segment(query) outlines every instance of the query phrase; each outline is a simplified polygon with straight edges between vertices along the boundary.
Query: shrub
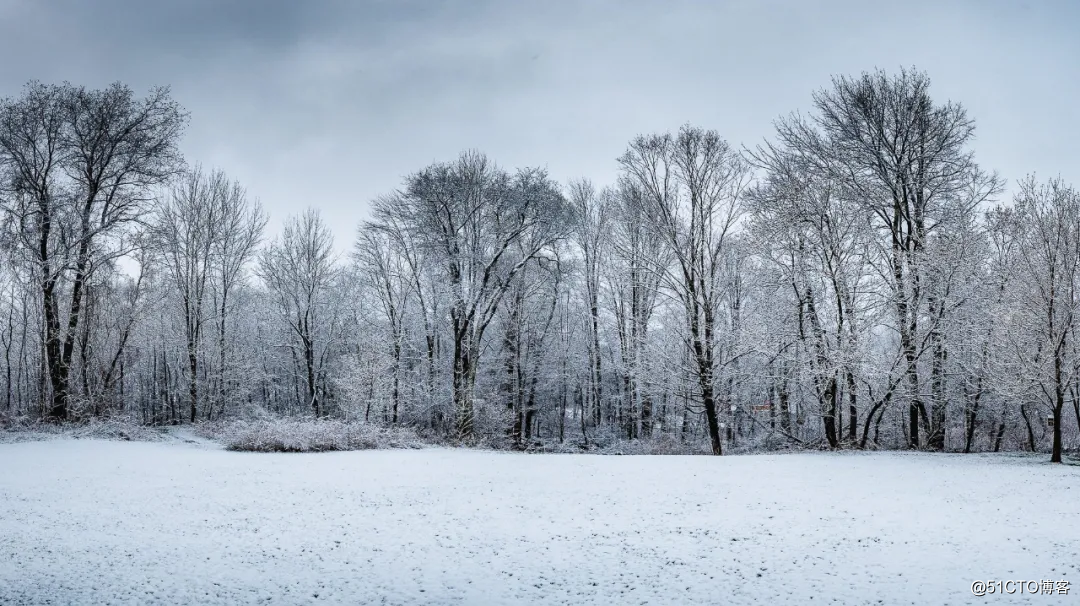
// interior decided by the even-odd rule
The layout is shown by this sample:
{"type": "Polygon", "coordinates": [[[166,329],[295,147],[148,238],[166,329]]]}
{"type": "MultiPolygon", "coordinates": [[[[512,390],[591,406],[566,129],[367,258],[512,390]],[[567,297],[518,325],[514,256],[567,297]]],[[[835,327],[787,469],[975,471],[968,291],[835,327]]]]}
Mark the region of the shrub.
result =
{"type": "Polygon", "coordinates": [[[92,417],[84,421],[56,423],[46,422],[34,417],[22,416],[5,418],[0,424],[0,442],[9,442],[32,441],[60,438],[119,440],[148,441],[166,441],[169,437],[159,429],[139,424],[136,420],[123,416],[101,417],[92,417]]]}
{"type": "Polygon", "coordinates": [[[334,420],[312,420],[278,419],[277,420],[239,421],[224,424],[199,426],[199,432],[206,437],[221,442],[227,450],[262,452],[314,452],[404,448],[420,448],[423,444],[420,438],[414,431],[404,428],[387,428],[364,424],[350,423],[334,420]]]}

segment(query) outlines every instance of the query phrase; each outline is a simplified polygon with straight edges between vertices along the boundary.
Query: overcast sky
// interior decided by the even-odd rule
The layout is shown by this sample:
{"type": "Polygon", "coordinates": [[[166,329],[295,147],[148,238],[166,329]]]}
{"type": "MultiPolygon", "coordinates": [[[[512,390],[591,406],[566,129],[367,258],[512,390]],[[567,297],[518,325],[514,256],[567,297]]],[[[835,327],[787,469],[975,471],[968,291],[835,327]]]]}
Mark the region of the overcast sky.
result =
{"type": "Polygon", "coordinates": [[[96,87],[120,80],[143,92],[152,85],[167,84],[192,116],[183,147],[189,161],[222,168],[242,182],[270,211],[275,232],[283,218],[308,206],[320,208],[334,229],[340,249],[351,246],[356,225],[365,217],[370,199],[399,187],[405,174],[476,147],[505,167],[543,166],[558,180],[583,176],[602,184],[613,181],[616,158],[634,134],[675,129],[685,122],[719,130],[731,143],[753,145],[771,135],[772,119],[795,110],[808,110],[813,90],[828,86],[831,75],[913,65],[930,73],[934,99],[961,101],[977,122],[977,159],[1013,182],[1029,172],[1080,182],[1080,1],[802,1],[421,0],[0,0],[0,96],[17,95],[25,81],[70,82],[96,87]]]}

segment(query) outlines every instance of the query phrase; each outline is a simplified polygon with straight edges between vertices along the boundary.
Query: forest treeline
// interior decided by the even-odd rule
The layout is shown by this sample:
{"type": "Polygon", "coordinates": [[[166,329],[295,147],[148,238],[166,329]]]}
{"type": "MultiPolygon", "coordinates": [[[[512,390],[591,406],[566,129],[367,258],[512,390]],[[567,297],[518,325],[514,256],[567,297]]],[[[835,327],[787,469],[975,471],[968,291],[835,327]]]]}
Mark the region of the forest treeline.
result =
{"type": "Polygon", "coordinates": [[[99,90],[34,82],[0,105],[0,416],[74,422],[116,415],[150,425],[274,417],[330,418],[386,426],[413,427],[454,441],[523,447],[555,441],[587,447],[636,440],[705,444],[713,451],[785,447],[915,448],[956,451],[1047,450],[1055,461],[1080,438],[1080,341],[1075,334],[1080,278],[1080,194],[1061,180],[1026,177],[1012,186],[974,161],[974,121],[959,103],[932,100],[927,74],[913,69],[838,77],[813,95],[811,108],[775,120],[775,132],[763,143],[738,146],[696,125],[632,138],[618,162],[616,183],[556,182],[541,168],[506,169],[474,150],[406,175],[400,188],[374,200],[354,242],[339,246],[315,208],[288,218],[277,238],[263,234],[268,218],[256,199],[224,172],[185,161],[178,148],[188,116],[165,87],[140,96],[121,83],[99,90]]]}

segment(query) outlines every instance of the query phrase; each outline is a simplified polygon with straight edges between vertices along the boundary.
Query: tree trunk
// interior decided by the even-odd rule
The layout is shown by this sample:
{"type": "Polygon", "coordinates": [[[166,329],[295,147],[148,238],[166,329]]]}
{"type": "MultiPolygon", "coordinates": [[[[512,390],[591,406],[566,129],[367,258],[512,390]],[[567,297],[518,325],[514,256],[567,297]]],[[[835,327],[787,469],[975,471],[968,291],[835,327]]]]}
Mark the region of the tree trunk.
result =
{"type": "Polygon", "coordinates": [[[602,386],[601,359],[599,336],[599,315],[597,295],[595,287],[590,289],[590,349],[589,353],[591,358],[591,384],[592,416],[595,426],[599,426],[601,421],[602,386]]]}
{"type": "Polygon", "coordinates": [[[1078,432],[1080,432],[1080,399],[1073,397],[1073,404],[1074,412],[1077,422],[1078,432]]]}
{"type": "MultiPolygon", "coordinates": [[[[50,201],[46,197],[38,201],[38,227],[39,233],[37,254],[41,263],[41,282],[42,301],[45,323],[43,366],[47,366],[47,374],[52,391],[51,406],[46,416],[54,420],[66,420],[68,415],[67,404],[67,381],[61,356],[60,327],[56,288],[56,280],[52,274],[52,263],[49,246],[52,223],[50,201]]],[[[38,392],[42,403],[45,395],[44,382],[38,392]]],[[[42,372],[40,379],[44,380],[46,373],[42,372]]]]}
{"type": "MultiPolygon", "coordinates": [[[[975,390],[971,404],[965,412],[965,430],[966,432],[964,453],[970,453],[973,444],[975,431],[983,388],[983,378],[981,374],[977,377],[975,390]]],[[[984,346],[984,359],[987,353],[984,346]]]]}
{"type": "Polygon", "coordinates": [[[521,362],[521,340],[520,329],[524,290],[518,287],[515,291],[515,296],[509,298],[507,302],[509,309],[503,337],[504,368],[500,390],[506,402],[506,409],[513,415],[509,432],[514,445],[518,448],[522,447],[524,423],[523,396],[523,376],[521,362]]]}
{"type": "Polygon", "coordinates": [[[782,381],[779,388],[778,397],[779,402],[780,426],[785,433],[790,433],[791,429],[790,408],[788,386],[787,377],[785,376],[782,381]]]}
{"type": "Polygon", "coordinates": [[[865,449],[868,441],[870,426],[876,412],[879,416],[879,420],[884,413],[883,408],[888,400],[886,399],[873,405],[864,420],[863,434],[859,444],[859,449],[865,449]]]}
{"type": "MultiPolygon", "coordinates": [[[[47,374],[52,392],[51,406],[46,416],[54,420],[66,420],[68,415],[67,402],[67,378],[61,355],[60,331],[56,297],[53,282],[49,278],[43,289],[43,304],[45,315],[45,337],[43,362],[47,367],[47,373],[42,374],[43,379],[47,374]]],[[[40,389],[40,395],[44,397],[45,389],[40,389]]]]}
{"type": "Polygon", "coordinates": [[[707,420],[712,451],[712,454],[718,456],[722,455],[722,445],[717,412],[715,404],[712,386],[711,385],[702,385],[703,397],[703,401],[707,420]]]}
{"type": "Polygon", "coordinates": [[[966,432],[964,453],[970,453],[973,443],[976,426],[978,409],[978,402],[976,400],[971,409],[967,410],[965,415],[966,425],[966,432]]]}
{"type": "Polygon", "coordinates": [[[1054,409],[1053,414],[1054,423],[1051,462],[1054,463],[1062,463],[1062,452],[1063,448],[1062,439],[1062,428],[1061,428],[1063,405],[1063,399],[1060,399],[1054,409]]]}
{"type": "MultiPolygon", "coordinates": [[[[907,381],[910,401],[908,407],[907,430],[908,448],[916,449],[920,446],[919,423],[919,414],[923,406],[920,396],[920,386],[917,363],[918,359],[916,342],[917,316],[918,310],[909,307],[907,277],[904,270],[905,264],[905,251],[899,248],[902,234],[897,234],[894,230],[893,268],[898,325],[902,351],[906,365],[905,374],[907,381]]],[[[903,216],[901,200],[894,200],[894,222],[900,226],[903,216]]]]}
{"type": "Polygon", "coordinates": [[[5,369],[6,375],[5,386],[6,390],[5,405],[5,410],[11,413],[13,388],[12,383],[12,373],[11,354],[14,337],[14,322],[13,318],[14,310],[14,303],[9,309],[9,313],[7,331],[8,336],[5,342],[5,369]]]}
{"type": "Polygon", "coordinates": [[[221,296],[221,305],[219,310],[218,335],[218,349],[219,365],[218,372],[219,378],[218,383],[219,417],[224,413],[226,408],[227,390],[226,382],[228,377],[226,365],[226,352],[227,346],[226,335],[227,301],[228,290],[223,285],[221,296]]]}
{"type": "Polygon", "coordinates": [[[588,436],[586,428],[586,408],[585,399],[581,392],[579,384],[577,398],[579,403],[580,423],[580,429],[582,434],[584,447],[587,449],[589,445],[588,436]]]}
{"type": "Polygon", "coordinates": [[[1032,425],[1027,413],[1026,404],[1021,404],[1020,409],[1021,415],[1025,423],[1027,433],[1029,448],[1031,452],[1035,452],[1037,450],[1036,445],[1036,440],[1034,434],[1032,425]]]}
{"type": "Polygon", "coordinates": [[[400,336],[395,333],[393,346],[392,391],[392,413],[391,424],[397,425],[398,421],[400,394],[400,370],[402,349],[400,336]]]}
{"type": "Polygon", "coordinates": [[[317,379],[315,367],[315,355],[312,343],[310,337],[304,337],[304,351],[308,401],[313,410],[315,417],[319,418],[322,412],[320,406],[317,389],[317,379]]]}
{"type": "Polygon", "coordinates": [[[858,438],[857,433],[858,420],[857,399],[857,388],[853,372],[849,368],[846,372],[848,399],[849,403],[848,426],[848,439],[853,445],[858,438]]]}
{"type": "Polygon", "coordinates": [[[945,391],[945,378],[944,367],[947,355],[941,335],[935,330],[932,336],[933,343],[931,372],[932,376],[931,385],[932,400],[931,405],[931,415],[928,440],[928,446],[932,449],[938,451],[944,451],[945,447],[946,402],[945,391]]]}
{"type": "Polygon", "coordinates": [[[1060,344],[1055,356],[1055,399],[1053,409],[1053,415],[1054,425],[1053,429],[1051,463],[1062,463],[1062,413],[1064,408],[1065,392],[1065,388],[1063,373],[1063,355],[1060,344]]]}
{"type": "MultiPolygon", "coordinates": [[[[89,269],[90,237],[89,216],[90,208],[88,204],[83,211],[81,230],[81,238],[78,249],[71,293],[71,303],[68,313],[67,333],[64,339],[57,370],[57,379],[54,383],[54,418],[66,419],[69,413],[68,406],[71,362],[74,354],[75,339],[82,313],[83,296],[89,269]]],[[[97,194],[91,191],[90,200],[97,194]]]]}
{"type": "Polygon", "coordinates": [[[640,416],[641,420],[641,437],[644,439],[650,438],[652,434],[653,421],[652,417],[653,407],[651,396],[645,395],[642,400],[640,416]]]}
{"type": "Polygon", "coordinates": [[[837,448],[839,444],[837,433],[836,413],[837,411],[837,394],[838,388],[836,376],[834,374],[828,381],[823,398],[827,405],[826,413],[823,417],[824,429],[828,443],[831,448],[837,448]]]}
{"type": "Polygon", "coordinates": [[[189,398],[190,414],[190,422],[194,423],[197,418],[198,380],[197,370],[198,368],[198,362],[195,344],[189,340],[187,347],[187,352],[189,376],[188,394],[189,398]]]}
{"type": "Polygon", "coordinates": [[[472,380],[473,374],[471,355],[465,342],[465,334],[455,334],[453,378],[452,382],[454,403],[457,417],[456,424],[457,438],[461,441],[466,442],[472,440],[474,433],[474,404],[472,398],[472,380]]]}

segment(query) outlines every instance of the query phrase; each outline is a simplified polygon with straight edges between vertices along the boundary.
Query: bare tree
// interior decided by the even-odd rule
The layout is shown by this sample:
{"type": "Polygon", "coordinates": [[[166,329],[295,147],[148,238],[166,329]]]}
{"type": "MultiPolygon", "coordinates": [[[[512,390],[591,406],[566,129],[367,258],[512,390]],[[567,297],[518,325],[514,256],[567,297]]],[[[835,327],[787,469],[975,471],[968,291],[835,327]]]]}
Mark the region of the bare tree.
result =
{"type": "Polygon", "coordinates": [[[600,297],[602,261],[609,250],[610,205],[611,195],[599,195],[590,181],[582,179],[569,183],[569,200],[578,216],[577,225],[573,238],[582,256],[582,261],[587,313],[587,347],[589,371],[589,403],[581,412],[586,416],[586,408],[590,411],[588,415],[594,425],[599,425],[603,398],[602,356],[600,346],[600,297]]]}
{"type": "Polygon", "coordinates": [[[449,315],[454,346],[453,361],[453,399],[457,415],[457,434],[461,440],[473,439],[475,418],[474,391],[482,337],[498,310],[504,296],[513,285],[524,267],[569,232],[572,222],[568,207],[557,187],[542,170],[525,169],[512,176],[497,168],[479,153],[464,153],[456,162],[434,165],[407,178],[405,191],[376,203],[375,215],[387,224],[389,216],[438,262],[449,287],[449,315]]]}
{"type": "Polygon", "coordinates": [[[686,343],[691,351],[714,454],[720,455],[722,450],[715,396],[715,374],[720,362],[716,332],[719,309],[725,293],[722,279],[730,240],[742,210],[742,194],[750,179],[749,165],[716,132],[685,126],[674,137],[668,134],[637,137],[619,160],[627,179],[642,192],[643,218],[670,250],[676,262],[656,269],[664,275],[664,282],[682,304],[686,325],[686,343]]]}
{"type": "Polygon", "coordinates": [[[799,341],[804,345],[812,372],[814,388],[819,400],[826,438],[832,448],[840,445],[844,432],[842,399],[847,401],[847,439],[854,442],[858,439],[858,384],[859,348],[868,327],[861,309],[868,305],[857,294],[868,289],[869,260],[872,252],[870,223],[858,203],[843,197],[843,190],[829,173],[802,158],[797,150],[766,143],[751,154],[754,162],[768,172],[749,197],[753,210],[752,226],[758,253],[784,272],[794,295],[799,341]]]}
{"type": "Polygon", "coordinates": [[[153,230],[164,265],[175,288],[183,322],[188,378],[188,404],[191,423],[196,421],[199,399],[199,375],[203,328],[210,314],[209,295],[213,249],[219,235],[221,203],[216,199],[226,196],[229,185],[224,174],[218,171],[207,174],[197,165],[174,188],[159,210],[159,219],[153,230]]]}
{"type": "Polygon", "coordinates": [[[115,84],[101,91],[68,85],[46,85],[30,82],[21,97],[0,101],[0,165],[4,169],[3,186],[8,199],[4,209],[16,216],[22,246],[31,254],[38,271],[45,328],[44,349],[52,400],[47,416],[57,419],[67,419],[71,366],[83,310],[85,287],[99,265],[126,252],[125,232],[145,210],[149,189],[175,174],[183,164],[177,146],[186,116],[165,88],[155,88],[141,100],[125,85],[115,84]],[[61,308],[62,293],[66,294],[66,305],[61,308]]]}
{"type": "Polygon", "coordinates": [[[895,77],[880,71],[854,78],[834,77],[832,89],[820,91],[813,96],[817,113],[810,122],[797,116],[777,122],[779,141],[835,175],[835,182],[846,187],[845,197],[862,202],[882,231],[881,272],[888,277],[909,396],[908,439],[910,447],[918,447],[920,418],[925,419],[933,448],[943,448],[943,434],[930,427],[919,376],[919,364],[926,327],[919,322],[928,303],[926,290],[927,238],[944,223],[992,198],[1001,190],[998,176],[984,172],[976,163],[968,146],[974,134],[974,124],[960,104],[935,105],[929,94],[930,79],[922,72],[902,69],[895,77]]]}
{"type": "Polygon", "coordinates": [[[625,178],[616,189],[606,189],[600,194],[610,211],[610,243],[606,271],[619,353],[619,381],[622,386],[622,406],[615,411],[615,420],[623,424],[622,433],[629,440],[651,432],[651,395],[647,387],[646,370],[649,361],[646,352],[650,326],[659,303],[659,294],[663,273],[659,268],[665,267],[672,257],[665,248],[667,243],[650,227],[645,217],[644,191],[625,178]]]}
{"type": "MultiPolygon", "coordinates": [[[[258,200],[249,199],[246,191],[234,180],[216,197],[218,221],[217,234],[211,246],[211,274],[216,302],[218,354],[217,385],[218,408],[223,414],[228,403],[230,378],[228,363],[228,333],[229,319],[232,314],[235,290],[243,283],[245,269],[254,258],[268,219],[258,200]]],[[[208,419],[213,408],[208,407],[207,413],[208,419]]]]}
{"type": "Polygon", "coordinates": [[[306,389],[306,404],[317,418],[324,412],[321,406],[326,356],[334,337],[334,310],[328,297],[338,277],[334,256],[332,235],[317,211],[310,209],[299,216],[289,219],[285,224],[282,236],[267,247],[259,259],[258,274],[272,294],[280,317],[285,321],[296,342],[290,348],[298,353],[306,389]]]}
{"type": "Polygon", "coordinates": [[[1029,383],[1051,412],[1054,421],[1051,462],[1062,463],[1062,438],[1063,410],[1068,390],[1075,377],[1080,361],[1074,358],[1077,308],[1080,302],[1080,194],[1057,178],[1042,184],[1031,177],[1021,182],[1015,201],[1015,220],[1011,224],[1015,236],[1014,309],[1020,316],[1020,329],[1013,344],[1022,347],[1017,352],[1021,357],[1022,379],[1029,383]]]}
{"type": "Polygon", "coordinates": [[[363,284],[372,292],[389,326],[391,359],[391,422],[397,425],[402,396],[401,391],[402,355],[406,337],[406,315],[416,283],[407,255],[399,249],[400,241],[394,238],[388,231],[373,225],[366,225],[360,229],[353,253],[354,260],[358,266],[363,284]]]}
{"type": "MultiPolygon", "coordinates": [[[[106,404],[118,411],[125,407],[123,382],[129,342],[148,312],[149,305],[148,288],[157,269],[151,248],[145,241],[146,237],[139,237],[135,251],[131,256],[137,267],[134,276],[122,276],[109,290],[115,304],[111,305],[105,315],[107,320],[112,326],[115,342],[109,349],[112,353],[100,361],[100,396],[109,398],[106,404]]],[[[84,373],[88,371],[84,363],[84,373]]]]}

